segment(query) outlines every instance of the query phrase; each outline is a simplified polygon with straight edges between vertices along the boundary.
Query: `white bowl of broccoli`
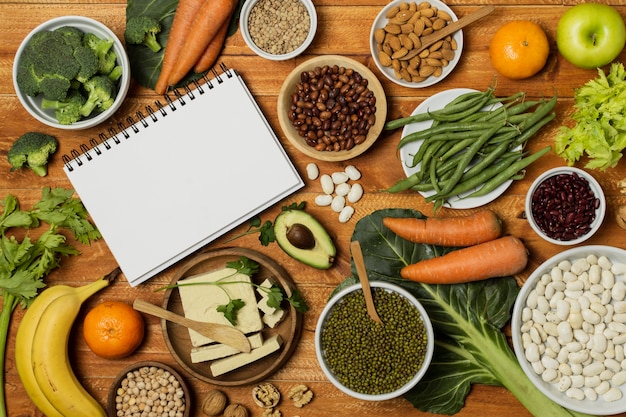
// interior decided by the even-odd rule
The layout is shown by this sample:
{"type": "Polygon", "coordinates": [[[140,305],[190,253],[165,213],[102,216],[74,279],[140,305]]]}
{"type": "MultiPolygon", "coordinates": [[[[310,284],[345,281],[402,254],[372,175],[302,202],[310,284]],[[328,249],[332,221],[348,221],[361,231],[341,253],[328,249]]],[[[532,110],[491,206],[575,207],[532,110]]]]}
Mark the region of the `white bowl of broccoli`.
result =
{"type": "Polygon", "coordinates": [[[84,129],[96,126],[113,115],[125,99],[130,83],[130,64],[123,43],[107,26],[93,19],[81,16],[63,16],[44,22],[29,33],[18,48],[13,67],[13,81],[17,96],[24,107],[34,118],[49,126],[62,129],[84,129]]]}

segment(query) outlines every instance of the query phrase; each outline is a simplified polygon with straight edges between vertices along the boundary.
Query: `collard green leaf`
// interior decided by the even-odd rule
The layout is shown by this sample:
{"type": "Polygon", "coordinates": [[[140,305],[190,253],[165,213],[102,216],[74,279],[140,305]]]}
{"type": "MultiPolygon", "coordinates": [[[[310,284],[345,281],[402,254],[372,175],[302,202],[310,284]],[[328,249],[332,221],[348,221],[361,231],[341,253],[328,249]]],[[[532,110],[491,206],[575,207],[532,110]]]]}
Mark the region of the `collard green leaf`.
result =
{"type": "MultiPolygon", "coordinates": [[[[147,88],[153,89],[160,73],[165,48],[162,48],[159,52],[155,53],[143,45],[138,45],[128,44],[126,46],[131,66],[132,75],[136,82],[147,88]]],[[[161,32],[157,35],[157,41],[165,47],[178,4],[178,0],[130,0],[127,2],[126,15],[126,20],[132,17],[145,15],[157,19],[161,24],[162,28],[161,32]]],[[[227,37],[237,32],[240,10],[245,0],[240,0],[231,19],[227,37]]],[[[200,78],[202,74],[194,74],[193,71],[179,83],[179,87],[185,85],[195,79],[200,78]]]]}
{"type": "MultiPolygon", "coordinates": [[[[381,223],[384,217],[407,217],[426,218],[421,212],[408,209],[387,209],[376,211],[362,219],[356,224],[352,239],[360,242],[368,275],[371,280],[381,280],[398,284],[416,296],[428,313],[435,331],[435,350],[432,363],[427,373],[414,389],[404,395],[419,410],[441,414],[455,414],[461,409],[472,384],[502,385],[511,391],[534,415],[549,416],[564,416],[581,415],[565,409],[551,401],[535,388],[523,372],[501,328],[509,321],[511,309],[519,291],[516,281],[511,277],[503,277],[463,284],[447,285],[430,285],[413,282],[400,277],[400,269],[406,265],[444,254],[455,249],[423,244],[415,244],[398,237],[381,223]]],[[[358,282],[353,264],[352,276],[347,278],[339,287],[358,282]]]]}

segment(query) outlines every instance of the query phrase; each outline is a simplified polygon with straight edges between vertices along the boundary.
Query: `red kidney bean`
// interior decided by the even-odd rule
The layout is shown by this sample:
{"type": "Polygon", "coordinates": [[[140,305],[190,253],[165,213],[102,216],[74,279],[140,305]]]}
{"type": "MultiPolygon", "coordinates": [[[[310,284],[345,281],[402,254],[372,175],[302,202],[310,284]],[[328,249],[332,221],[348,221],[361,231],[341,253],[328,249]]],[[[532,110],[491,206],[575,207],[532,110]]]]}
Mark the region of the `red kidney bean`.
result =
{"type": "Polygon", "coordinates": [[[539,228],[549,237],[556,240],[565,241],[576,239],[588,233],[596,216],[596,212],[599,207],[600,201],[595,195],[587,180],[575,173],[569,174],[559,174],[549,177],[540,184],[532,195],[531,206],[532,215],[539,228]]]}
{"type": "Polygon", "coordinates": [[[348,150],[359,144],[364,142],[371,127],[375,123],[376,101],[374,94],[368,87],[368,81],[357,72],[352,69],[338,66],[330,66],[326,65],[302,72],[300,76],[300,81],[295,87],[291,97],[291,105],[288,115],[290,121],[309,146],[321,151],[335,151],[348,150]]]}

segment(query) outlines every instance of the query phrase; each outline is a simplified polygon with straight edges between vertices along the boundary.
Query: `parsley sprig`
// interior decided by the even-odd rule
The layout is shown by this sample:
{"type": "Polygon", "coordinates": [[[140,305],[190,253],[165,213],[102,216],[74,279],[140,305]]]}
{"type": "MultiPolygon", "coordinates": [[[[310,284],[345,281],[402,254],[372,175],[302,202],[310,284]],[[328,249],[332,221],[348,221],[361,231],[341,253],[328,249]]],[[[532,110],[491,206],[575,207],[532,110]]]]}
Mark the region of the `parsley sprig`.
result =
{"type": "MultiPolygon", "coordinates": [[[[263,246],[267,246],[271,243],[275,241],[274,225],[272,221],[266,220],[264,223],[259,216],[255,216],[250,220],[248,229],[242,233],[234,236],[226,241],[227,243],[247,235],[259,233],[258,239],[263,246]]],[[[306,204],[305,202],[295,203],[295,202],[287,206],[282,206],[281,211],[290,210],[304,210],[306,204]]]]}
{"type": "Polygon", "coordinates": [[[256,283],[247,281],[225,281],[231,277],[240,274],[251,276],[258,272],[260,266],[258,263],[242,255],[238,260],[227,262],[226,267],[234,269],[233,273],[213,282],[181,282],[160,288],[155,291],[158,291],[185,286],[202,285],[213,285],[223,290],[229,299],[228,303],[217,306],[216,310],[224,314],[224,317],[233,325],[237,325],[237,317],[239,310],[245,306],[245,302],[239,298],[233,299],[223,286],[235,284],[247,284],[265,293],[268,298],[267,305],[281,311],[283,301],[287,301],[297,311],[303,313],[308,311],[308,307],[299,290],[296,289],[292,291],[292,295],[288,297],[282,288],[274,283],[271,287],[266,287],[256,283]]]}

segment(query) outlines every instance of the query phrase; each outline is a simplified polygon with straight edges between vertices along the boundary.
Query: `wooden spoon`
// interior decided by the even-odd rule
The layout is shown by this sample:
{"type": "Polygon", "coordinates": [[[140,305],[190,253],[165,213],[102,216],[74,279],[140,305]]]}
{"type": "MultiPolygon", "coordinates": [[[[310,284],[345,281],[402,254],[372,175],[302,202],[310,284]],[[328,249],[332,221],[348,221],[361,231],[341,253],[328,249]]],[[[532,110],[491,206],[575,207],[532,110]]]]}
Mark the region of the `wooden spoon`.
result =
{"type": "Polygon", "coordinates": [[[245,334],[235,327],[221,324],[196,321],[177,314],[165,309],[140,299],[135,299],[133,305],[134,309],[172,322],[194,330],[206,337],[234,348],[242,352],[250,352],[251,348],[250,343],[245,334]]]}
{"type": "Polygon", "coordinates": [[[430,34],[420,38],[421,46],[417,50],[416,54],[422,51],[430,46],[434,43],[464,27],[482,18],[491,13],[495,10],[495,6],[491,5],[487,5],[470,14],[463,17],[456,21],[450,23],[443,28],[430,34]]]}
{"type": "Polygon", "coordinates": [[[353,259],[361,285],[362,286],[368,313],[372,320],[382,324],[382,322],[375,308],[368,277],[365,267],[364,261],[359,241],[351,241],[351,250],[353,259]]]}

